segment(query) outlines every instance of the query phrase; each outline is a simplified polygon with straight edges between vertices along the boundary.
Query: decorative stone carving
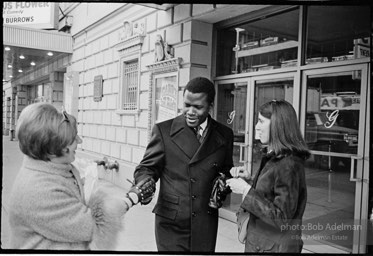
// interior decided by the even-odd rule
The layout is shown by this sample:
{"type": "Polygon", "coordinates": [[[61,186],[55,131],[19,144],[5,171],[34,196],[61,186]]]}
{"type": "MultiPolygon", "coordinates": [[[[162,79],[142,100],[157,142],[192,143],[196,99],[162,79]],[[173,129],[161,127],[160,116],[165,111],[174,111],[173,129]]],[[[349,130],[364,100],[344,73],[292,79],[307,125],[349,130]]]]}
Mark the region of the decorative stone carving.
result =
{"type": "Polygon", "coordinates": [[[155,49],[154,62],[159,62],[165,60],[171,59],[174,57],[173,54],[173,48],[166,42],[164,42],[162,36],[158,34],[156,37],[155,44],[155,49]]]}
{"type": "Polygon", "coordinates": [[[174,58],[170,59],[154,63],[155,64],[146,65],[146,67],[153,73],[151,74],[157,73],[161,73],[166,72],[164,73],[173,72],[179,70],[182,60],[181,58],[174,58]]]}
{"type": "Polygon", "coordinates": [[[160,34],[156,36],[155,45],[155,53],[154,58],[155,56],[154,62],[156,62],[163,61],[165,56],[164,55],[164,44],[163,39],[160,34]]]}
{"type": "Polygon", "coordinates": [[[123,28],[121,33],[120,34],[120,39],[117,45],[116,44],[116,48],[121,58],[129,55],[130,54],[136,53],[141,51],[141,47],[143,43],[145,36],[145,28],[144,24],[139,22],[134,23],[128,22],[130,21],[125,21],[123,24],[123,28]]]}
{"type": "Polygon", "coordinates": [[[121,41],[126,40],[132,37],[139,36],[144,36],[145,34],[145,24],[142,22],[136,22],[132,23],[128,21],[124,21],[123,24],[123,28],[121,33],[120,34],[120,39],[121,41]]]}
{"type": "Polygon", "coordinates": [[[145,24],[141,22],[137,22],[133,24],[133,35],[141,35],[139,36],[145,35],[145,24]]]}
{"type": "Polygon", "coordinates": [[[165,42],[164,49],[165,54],[165,58],[166,60],[174,58],[173,49],[167,42],[165,42]]]}
{"type": "Polygon", "coordinates": [[[124,21],[123,24],[123,28],[120,38],[120,40],[124,40],[132,36],[132,24],[128,21],[124,21]]]}

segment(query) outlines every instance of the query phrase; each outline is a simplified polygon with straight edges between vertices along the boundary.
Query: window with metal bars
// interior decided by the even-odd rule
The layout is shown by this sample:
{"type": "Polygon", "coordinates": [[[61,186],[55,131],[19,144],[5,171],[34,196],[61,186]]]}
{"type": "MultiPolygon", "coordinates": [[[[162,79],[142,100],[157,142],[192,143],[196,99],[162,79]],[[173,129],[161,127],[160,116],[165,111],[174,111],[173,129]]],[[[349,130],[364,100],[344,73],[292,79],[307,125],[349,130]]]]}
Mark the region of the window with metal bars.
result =
{"type": "Polygon", "coordinates": [[[123,96],[122,106],[124,110],[137,110],[138,106],[138,89],[139,85],[138,80],[138,60],[131,60],[133,61],[125,62],[123,64],[123,96]]]}

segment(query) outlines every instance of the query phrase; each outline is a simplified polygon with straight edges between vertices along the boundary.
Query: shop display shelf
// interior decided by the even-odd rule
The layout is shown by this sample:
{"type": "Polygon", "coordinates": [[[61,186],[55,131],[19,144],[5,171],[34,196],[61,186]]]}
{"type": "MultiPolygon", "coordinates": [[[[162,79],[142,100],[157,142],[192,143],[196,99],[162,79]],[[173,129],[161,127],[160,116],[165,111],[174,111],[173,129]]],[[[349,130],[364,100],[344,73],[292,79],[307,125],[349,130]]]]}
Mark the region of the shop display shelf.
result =
{"type": "Polygon", "coordinates": [[[291,40],[289,41],[288,41],[272,45],[259,47],[257,48],[246,50],[242,50],[237,52],[237,56],[238,58],[267,53],[272,52],[280,51],[283,50],[298,47],[298,42],[296,41],[291,40]]]}

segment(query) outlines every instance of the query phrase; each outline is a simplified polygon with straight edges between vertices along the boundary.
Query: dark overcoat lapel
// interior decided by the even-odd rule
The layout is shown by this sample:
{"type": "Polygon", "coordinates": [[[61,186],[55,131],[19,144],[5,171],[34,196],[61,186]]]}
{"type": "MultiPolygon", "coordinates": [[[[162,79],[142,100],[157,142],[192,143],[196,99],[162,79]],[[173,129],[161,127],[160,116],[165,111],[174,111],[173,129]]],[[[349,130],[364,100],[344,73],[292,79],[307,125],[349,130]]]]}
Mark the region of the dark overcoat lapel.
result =
{"type": "Polygon", "coordinates": [[[208,130],[206,135],[206,139],[200,144],[197,140],[191,128],[188,127],[183,116],[182,115],[174,119],[171,128],[170,133],[170,137],[181,150],[191,159],[190,164],[194,163],[206,158],[209,155],[213,153],[217,150],[224,145],[225,141],[224,137],[222,136],[217,128],[217,124],[216,121],[209,117],[210,126],[208,130]]]}

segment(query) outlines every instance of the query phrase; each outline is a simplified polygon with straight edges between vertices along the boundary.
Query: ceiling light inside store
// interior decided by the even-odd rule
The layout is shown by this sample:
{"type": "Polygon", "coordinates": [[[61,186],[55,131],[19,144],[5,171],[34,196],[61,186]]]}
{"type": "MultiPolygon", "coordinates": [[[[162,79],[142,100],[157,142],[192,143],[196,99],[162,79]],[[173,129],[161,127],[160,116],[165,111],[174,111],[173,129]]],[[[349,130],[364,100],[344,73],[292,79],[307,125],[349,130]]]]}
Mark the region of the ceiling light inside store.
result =
{"type": "Polygon", "coordinates": [[[36,65],[35,62],[31,62],[30,64],[31,66],[35,66],[36,65]]]}
{"type": "Polygon", "coordinates": [[[12,64],[11,66],[9,63],[8,68],[12,68],[12,64]]]}
{"type": "Polygon", "coordinates": [[[48,52],[47,55],[49,56],[53,56],[53,53],[52,52],[48,52]]]}
{"type": "Polygon", "coordinates": [[[10,47],[5,47],[5,51],[10,51],[10,47]]]}
{"type": "Polygon", "coordinates": [[[17,71],[20,73],[24,72],[20,69],[17,71]]]}
{"type": "Polygon", "coordinates": [[[11,75],[8,77],[13,78],[13,76],[11,75]]]}
{"type": "Polygon", "coordinates": [[[22,55],[20,55],[19,57],[20,59],[24,59],[26,58],[22,55]]]}

